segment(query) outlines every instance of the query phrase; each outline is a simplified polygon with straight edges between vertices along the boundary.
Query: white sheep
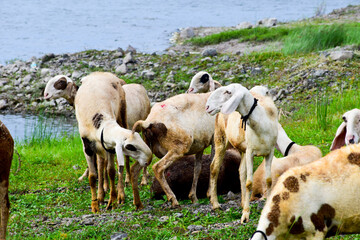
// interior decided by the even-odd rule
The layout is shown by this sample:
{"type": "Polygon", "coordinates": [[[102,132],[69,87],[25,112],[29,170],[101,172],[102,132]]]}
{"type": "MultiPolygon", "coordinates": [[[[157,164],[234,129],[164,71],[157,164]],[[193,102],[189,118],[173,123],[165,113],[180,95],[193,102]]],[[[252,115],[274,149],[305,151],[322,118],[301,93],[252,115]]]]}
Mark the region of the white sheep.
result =
{"type": "Polygon", "coordinates": [[[211,75],[208,73],[204,71],[199,71],[192,79],[189,88],[187,91],[187,93],[202,93],[211,92],[218,88],[219,87],[221,87],[221,84],[218,82],[212,79],[211,75]]]}
{"type": "MultiPolygon", "coordinates": [[[[279,150],[284,157],[280,158],[273,157],[271,168],[272,187],[276,184],[278,177],[282,175],[286,170],[293,167],[298,166],[304,165],[319,159],[323,156],[322,155],[321,150],[315,146],[311,145],[302,146],[297,144],[290,139],[287,135],[285,131],[282,127],[280,123],[278,123],[278,135],[276,145],[275,147],[279,150]]],[[[266,191],[266,184],[264,180],[265,163],[264,160],[254,173],[253,187],[252,192],[251,201],[259,197],[263,196],[266,191]]]]}
{"type": "Polygon", "coordinates": [[[146,120],[137,122],[134,126],[133,130],[142,130],[146,140],[153,152],[160,160],[152,166],[156,179],[158,180],[166,195],[168,200],[172,202],[172,207],[177,207],[179,204],[174,193],[169,186],[164,175],[165,170],[174,162],[181,159],[185,155],[196,154],[195,162],[193,183],[190,191],[189,196],[193,203],[198,201],[196,194],[197,183],[201,167],[201,161],[204,149],[210,145],[214,131],[214,125],[215,117],[206,113],[205,108],[206,101],[210,93],[203,93],[199,94],[182,94],[174,96],[164,101],[155,104],[152,108],[146,120]]]}
{"type": "Polygon", "coordinates": [[[338,128],[334,139],[330,148],[331,151],[339,148],[345,145],[353,144],[355,143],[359,143],[360,139],[360,109],[353,109],[343,114],[343,121],[339,127],[338,128]]]}
{"type": "Polygon", "coordinates": [[[215,155],[211,167],[211,174],[208,195],[212,204],[214,209],[220,208],[217,197],[216,189],[217,185],[217,178],[220,166],[221,166],[226,148],[229,143],[242,153],[242,158],[246,160],[241,162],[239,171],[241,185],[243,213],[241,219],[241,223],[249,221],[250,210],[249,205],[253,179],[253,156],[265,156],[266,166],[265,176],[268,190],[271,188],[271,161],[273,157],[278,131],[277,130],[278,118],[277,110],[271,98],[254,92],[250,93],[251,92],[240,84],[231,84],[225,87],[220,87],[211,94],[206,103],[206,109],[209,114],[214,115],[221,111],[223,114],[218,114],[216,119],[214,139],[215,145],[215,155]]]}
{"type": "Polygon", "coordinates": [[[251,239],[253,240],[312,239],[316,240],[324,239],[327,234],[332,233],[360,233],[360,145],[358,144],[341,148],[333,151],[324,157],[311,163],[298,167],[291,168],[283,174],[273,188],[269,197],[262,211],[257,230],[251,239]]]}
{"type": "MultiPolygon", "coordinates": [[[[132,128],[136,121],[140,120],[144,120],[150,112],[150,101],[148,97],[146,89],[142,85],[138,84],[126,84],[125,80],[120,79],[120,82],[125,92],[127,112],[127,121],[129,129],[133,129],[132,128]]],[[[74,82],[71,79],[64,75],[57,75],[49,80],[45,88],[44,93],[44,98],[47,100],[53,99],[64,98],[68,101],[70,105],[73,105],[74,101],[78,88],[74,82]]],[[[146,168],[144,168],[143,176],[141,182],[142,185],[146,185],[148,176],[146,168]]],[[[127,183],[130,181],[129,170],[129,163],[130,162],[126,161],[126,178],[125,182],[127,183]]],[[[80,182],[88,176],[88,170],[88,168],[79,179],[80,182]]],[[[104,183],[106,191],[108,185],[106,177],[104,183]]],[[[84,78],[80,81],[83,83],[87,78],[84,78]]],[[[105,175],[107,177],[106,168],[105,170],[105,175]]]]}
{"type": "MultiPolygon", "coordinates": [[[[89,168],[89,179],[92,197],[92,212],[99,212],[98,199],[95,188],[96,182],[96,175],[94,162],[97,154],[107,160],[107,168],[110,179],[110,198],[107,208],[108,210],[116,200],[115,177],[116,172],[114,166],[114,153],[116,153],[120,173],[122,176],[124,161],[124,155],[132,157],[138,161],[132,166],[131,171],[136,172],[140,170],[139,165],[144,166],[150,162],[152,154],[149,148],[142,139],[138,133],[134,133],[130,130],[126,129],[127,125],[126,118],[126,106],[125,93],[121,85],[120,79],[114,75],[109,73],[104,73],[96,72],[87,76],[77,92],[75,99],[75,110],[80,136],[83,142],[84,152],[89,168]]],[[[132,174],[131,178],[134,197],[134,203],[137,209],[142,208],[137,185],[137,174],[132,174]]],[[[121,176],[119,180],[119,184],[118,188],[119,192],[118,198],[120,203],[124,202],[125,195],[123,181],[121,176]]]]}

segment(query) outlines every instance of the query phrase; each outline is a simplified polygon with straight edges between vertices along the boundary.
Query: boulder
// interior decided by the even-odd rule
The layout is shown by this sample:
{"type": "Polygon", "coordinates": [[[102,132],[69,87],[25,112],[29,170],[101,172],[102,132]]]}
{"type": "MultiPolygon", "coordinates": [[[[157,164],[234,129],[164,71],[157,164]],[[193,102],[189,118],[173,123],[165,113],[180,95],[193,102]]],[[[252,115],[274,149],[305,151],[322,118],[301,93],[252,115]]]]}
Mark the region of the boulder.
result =
{"type": "Polygon", "coordinates": [[[236,26],[236,29],[249,29],[253,28],[253,24],[252,24],[249,22],[243,22],[241,23],[236,26]]]}
{"type": "Polygon", "coordinates": [[[191,27],[187,27],[189,28],[182,29],[180,32],[180,38],[184,39],[189,38],[195,37],[195,33],[193,28],[191,27]]]}
{"type": "Polygon", "coordinates": [[[218,54],[216,49],[214,48],[208,48],[204,50],[203,50],[201,54],[202,54],[202,56],[206,57],[211,56],[209,57],[216,56],[218,54]]]}
{"type": "Polygon", "coordinates": [[[351,59],[354,57],[354,52],[352,51],[344,50],[340,50],[338,51],[334,51],[330,53],[330,58],[333,60],[340,61],[344,60],[351,59]]]}

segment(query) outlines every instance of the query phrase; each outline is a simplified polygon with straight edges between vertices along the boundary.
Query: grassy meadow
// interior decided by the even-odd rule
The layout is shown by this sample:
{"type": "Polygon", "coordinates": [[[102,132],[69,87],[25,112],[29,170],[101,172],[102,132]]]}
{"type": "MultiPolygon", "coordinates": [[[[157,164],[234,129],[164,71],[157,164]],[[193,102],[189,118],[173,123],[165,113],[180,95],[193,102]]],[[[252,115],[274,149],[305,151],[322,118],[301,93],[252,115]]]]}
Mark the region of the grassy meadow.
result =
{"type": "MultiPolygon", "coordinates": [[[[165,200],[151,200],[150,186],[142,186],[139,192],[145,208],[136,212],[132,202],[132,187],[126,186],[127,202],[110,211],[105,211],[105,205],[101,206],[101,214],[95,214],[95,218],[105,218],[92,224],[87,224],[85,220],[92,215],[90,207],[91,199],[88,181],[79,182],[78,179],[87,167],[79,135],[63,136],[55,139],[41,133],[41,128],[38,134],[23,142],[16,142],[16,148],[21,157],[21,170],[15,174],[18,165],[17,154],[14,155],[10,185],[11,210],[8,231],[8,239],[108,239],[117,232],[126,233],[128,239],[248,239],[255,230],[261,211],[256,203],[252,204],[250,222],[240,226],[241,208],[237,205],[225,211],[207,212],[197,211],[201,206],[209,205],[208,199],[200,199],[200,205],[192,205],[189,200],[180,202],[182,209],[171,209],[165,200]],[[190,233],[186,228],[191,225],[201,225],[204,229],[190,233]]],[[[258,28],[232,31],[190,40],[191,44],[206,45],[233,39],[244,41],[283,41],[283,48],[279,51],[268,51],[239,56],[230,55],[231,61],[222,61],[222,55],[212,60],[204,61],[198,56],[152,56],[152,61],[158,63],[162,66],[175,61],[180,67],[172,69],[154,70],[164,83],[169,72],[175,71],[175,83],[188,82],[193,73],[187,73],[187,69],[205,70],[212,74],[214,80],[220,80],[225,85],[234,82],[241,83],[248,88],[262,83],[272,88],[286,88],[290,86],[301,86],[304,79],[302,73],[311,74],[314,70],[325,68],[334,75],[315,80],[316,88],[298,88],[291,96],[284,101],[276,103],[281,113],[280,122],[291,139],[300,145],[313,144],[322,149],[323,155],[327,154],[343,113],[351,109],[360,107],[359,83],[360,65],[358,55],[352,60],[336,62],[321,58],[316,51],[347,44],[360,44],[359,29],[360,23],[326,24],[316,25],[312,23],[292,26],[283,26],[268,29],[258,28]],[[256,75],[244,70],[260,66],[262,71],[256,75]],[[225,72],[232,72],[231,76],[225,77],[225,72]]],[[[156,86],[153,81],[124,77],[127,82],[141,83],[148,89],[162,88],[163,86],[156,86]]],[[[335,236],[329,239],[360,239],[360,234],[355,235],[335,236]]],[[[259,166],[261,159],[257,158],[255,166],[259,166]]],[[[220,202],[224,203],[224,197],[220,197],[220,202]]],[[[188,87],[184,85],[181,93],[188,87]]],[[[88,69],[91,71],[103,69],[88,69]]],[[[148,169],[153,177],[151,168],[148,169]]],[[[153,162],[159,160],[154,157],[153,162]]]]}

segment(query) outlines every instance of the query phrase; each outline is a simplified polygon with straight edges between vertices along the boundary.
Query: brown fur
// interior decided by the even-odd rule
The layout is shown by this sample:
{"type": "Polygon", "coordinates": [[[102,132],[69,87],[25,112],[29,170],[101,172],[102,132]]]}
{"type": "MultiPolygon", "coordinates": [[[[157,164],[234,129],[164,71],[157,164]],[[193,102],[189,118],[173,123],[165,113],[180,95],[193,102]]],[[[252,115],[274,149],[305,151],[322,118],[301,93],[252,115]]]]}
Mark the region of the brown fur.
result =
{"type": "Polygon", "coordinates": [[[335,216],[335,209],[328,204],[322,204],[316,215],[314,212],[311,216],[311,220],[314,225],[316,230],[320,231],[324,231],[325,225],[325,223],[327,227],[330,227],[332,222],[332,220],[335,216]]]}
{"type": "Polygon", "coordinates": [[[279,206],[280,201],[280,197],[281,196],[277,195],[273,197],[273,205],[270,212],[269,212],[267,216],[271,224],[273,224],[274,227],[277,227],[279,224],[280,209],[279,206]]]}
{"type": "Polygon", "coordinates": [[[353,164],[359,165],[360,167],[360,153],[350,153],[348,156],[349,162],[353,164]]]}
{"type": "Polygon", "coordinates": [[[54,88],[58,90],[62,90],[66,89],[67,85],[67,81],[66,78],[63,77],[61,78],[57,81],[54,84],[54,88]]]}
{"type": "Polygon", "coordinates": [[[10,171],[14,148],[14,142],[8,130],[0,120],[0,212],[0,239],[5,239],[6,235],[7,223],[8,221],[10,204],[8,194],[9,179],[10,171]]]}
{"type": "Polygon", "coordinates": [[[290,220],[291,225],[289,227],[289,233],[297,235],[300,234],[304,233],[305,230],[304,229],[302,217],[299,217],[297,220],[294,215],[293,217],[292,215],[292,218],[290,220]]]}
{"type": "MultiPolygon", "coordinates": [[[[185,156],[168,168],[165,172],[166,179],[177,198],[178,199],[188,199],[188,192],[190,191],[193,178],[195,156],[185,156]]],[[[224,159],[224,163],[221,167],[218,182],[218,194],[225,194],[230,191],[236,193],[240,192],[240,186],[239,181],[232,181],[235,179],[239,179],[239,174],[238,170],[241,158],[239,152],[232,150],[227,150],[224,159]]],[[[211,162],[210,155],[204,155],[202,158],[202,166],[197,188],[197,196],[200,198],[206,198],[206,192],[208,188],[210,172],[210,166],[211,162]]],[[[155,178],[151,187],[151,191],[155,199],[162,199],[164,192],[159,183],[155,178]]]]}
{"type": "Polygon", "coordinates": [[[289,176],[291,177],[286,178],[284,182],[283,183],[286,188],[291,192],[298,192],[299,190],[299,183],[297,178],[293,176],[289,176]]]}
{"type": "Polygon", "coordinates": [[[98,113],[96,113],[93,117],[92,119],[94,127],[98,129],[100,126],[103,120],[103,115],[98,113]]]}

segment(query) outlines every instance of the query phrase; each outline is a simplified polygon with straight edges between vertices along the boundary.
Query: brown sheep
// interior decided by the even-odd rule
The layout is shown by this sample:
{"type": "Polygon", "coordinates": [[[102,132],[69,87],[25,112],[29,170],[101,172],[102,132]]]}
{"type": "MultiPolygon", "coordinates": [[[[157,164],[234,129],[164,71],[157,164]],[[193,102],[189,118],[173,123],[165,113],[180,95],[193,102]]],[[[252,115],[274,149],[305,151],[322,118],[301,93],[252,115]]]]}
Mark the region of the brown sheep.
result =
{"type": "Polygon", "coordinates": [[[0,240],[5,239],[6,235],[7,224],[9,216],[9,212],[10,204],[8,195],[9,179],[11,164],[13,156],[14,147],[14,143],[13,139],[5,125],[0,121],[0,207],[1,211],[0,216],[1,214],[0,223],[0,240]]]}

